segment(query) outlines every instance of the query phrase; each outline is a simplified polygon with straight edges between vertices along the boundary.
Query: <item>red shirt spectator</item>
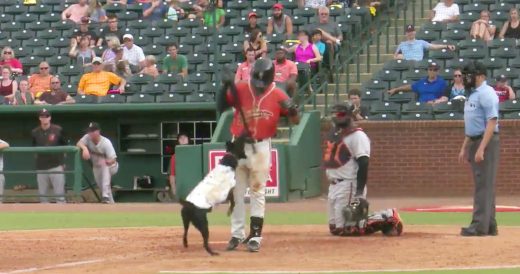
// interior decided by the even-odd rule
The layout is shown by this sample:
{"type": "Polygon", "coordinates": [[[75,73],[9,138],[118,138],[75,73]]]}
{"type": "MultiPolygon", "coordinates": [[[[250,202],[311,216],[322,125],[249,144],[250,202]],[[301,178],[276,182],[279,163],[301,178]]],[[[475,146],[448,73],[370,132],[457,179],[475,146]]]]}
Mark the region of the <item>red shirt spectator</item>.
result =
{"type": "Polygon", "coordinates": [[[507,79],[504,75],[500,75],[496,77],[496,85],[494,88],[496,93],[499,98],[499,103],[509,100],[514,100],[516,96],[514,91],[507,83],[507,79]]]}
{"type": "Polygon", "coordinates": [[[251,68],[252,68],[256,59],[255,58],[255,51],[249,48],[246,54],[246,60],[239,65],[236,72],[235,77],[235,83],[242,81],[249,81],[251,68]]]}
{"type": "Polygon", "coordinates": [[[2,57],[0,62],[0,66],[5,66],[3,65],[9,66],[12,72],[18,74],[22,74],[23,70],[21,62],[17,59],[15,57],[14,52],[12,48],[7,46],[3,48],[2,53],[2,57]]]}
{"type": "Polygon", "coordinates": [[[287,48],[286,50],[283,46],[278,48],[275,54],[275,62],[274,60],[275,74],[274,81],[279,87],[284,88],[289,95],[293,96],[296,90],[296,81],[298,74],[298,70],[296,65],[293,61],[286,59],[287,52],[287,48]]]}

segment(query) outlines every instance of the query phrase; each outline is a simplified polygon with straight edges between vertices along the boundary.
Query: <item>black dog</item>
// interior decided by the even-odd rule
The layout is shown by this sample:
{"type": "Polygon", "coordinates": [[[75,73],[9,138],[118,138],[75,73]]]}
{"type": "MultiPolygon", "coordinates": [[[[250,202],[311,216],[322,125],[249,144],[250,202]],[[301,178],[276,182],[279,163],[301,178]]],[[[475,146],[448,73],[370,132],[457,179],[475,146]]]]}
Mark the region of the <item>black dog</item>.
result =
{"type": "MultiPolygon", "coordinates": [[[[203,240],[203,246],[207,252],[211,255],[218,255],[218,253],[213,251],[212,250],[209,245],[209,233],[207,215],[208,212],[211,212],[212,208],[207,209],[205,208],[200,208],[188,201],[184,200],[180,202],[183,206],[181,212],[184,228],[183,243],[184,247],[188,247],[187,233],[189,228],[190,222],[199,230],[202,236],[203,240]]],[[[236,157],[232,153],[227,153],[221,160],[219,164],[230,167],[235,170],[238,162],[236,157]]],[[[233,194],[233,188],[231,188],[225,201],[230,201],[230,206],[227,213],[229,217],[231,214],[235,205],[233,194]]],[[[227,148],[229,149],[229,145],[227,144],[227,148]]]]}

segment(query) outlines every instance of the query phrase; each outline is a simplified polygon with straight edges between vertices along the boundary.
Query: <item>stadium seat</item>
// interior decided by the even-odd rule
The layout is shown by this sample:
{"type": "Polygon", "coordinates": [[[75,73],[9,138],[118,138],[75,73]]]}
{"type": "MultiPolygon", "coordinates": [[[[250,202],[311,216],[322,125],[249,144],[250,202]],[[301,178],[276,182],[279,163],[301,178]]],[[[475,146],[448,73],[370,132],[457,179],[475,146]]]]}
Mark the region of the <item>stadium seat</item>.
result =
{"type": "Polygon", "coordinates": [[[468,59],[460,58],[453,58],[455,59],[447,60],[446,65],[446,67],[451,69],[460,68],[464,68],[467,63],[468,65],[469,60],[468,59]]]}
{"type": "Polygon", "coordinates": [[[305,7],[303,8],[295,9],[293,15],[305,18],[307,20],[307,24],[309,22],[309,18],[314,17],[317,13],[316,9],[305,7]]]}
{"type": "Polygon", "coordinates": [[[179,75],[170,74],[162,73],[164,74],[160,74],[155,80],[156,83],[166,84],[169,85],[173,85],[179,82],[182,82],[179,75]]]}
{"type": "Polygon", "coordinates": [[[517,98],[519,98],[520,96],[519,92],[520,90],[520,79],[516,78],[518,79],[513,79],[513,81],[511,83],[512,88],[517,91],[517,98]]]}
{"type": "Polygon", "coordinates": [[[462,109],[457,109],[457,105],[450,101],[442,103],[440,103],[433,105],[433,113],[437,114],[444,113],[455,112],[462,111],[462,109]]]}
{"type": "Polygon", "coordinates": [[[368,115],[367,120],[372,121],[387,121],[398,120],[398,115],[394,113],[378,113],[376,114],[368,115]]]}
{"type": "Polygon", "coordinates": [[[516,112],[520,111],[520,101],[514,100],[509,100],[502,102],[499,106],[500,112],[516,112]]]}
{"type": "Polygon", "coordinates": [[[83,72],[83,67],[78,65],[72,65],[72,64],[67,66],[61,67],[58,70],[58,74],[64,76],[77,76],[82,74],[83,72]]]}
{"type": "Polygon", "coordinates": [[[243,33],[243,29],[240,27],[234,25],[230,25],[224,27],[219,30],[219,33],[228,36],[233,36],[242,35],[243,33]]]}
{"type": "Polygon", "coordinates": [[[383,97],[383,93],[387,91],[383,90],[373,90],[365,88],[361,92],[361,97],[363,101],[381,101],[383,97]]]}
{"type": "Polygon", "coordinates": [[[217,68],[217,66],[212,62],[206,62],[198,66],[198,70],[203,73],[209,74],[213,74],[216,72],[217,68]]]}
{"type": "Polygon", "coordinates": [[[444,61],[450,59],[452,59],[457,56],[456,55],[455,51],[452,51],[448,49],[443,49],[439,50],[431,51],[430,50],[429,57],[438,60],[442,60],[444,63],[444,61]]]}
{"type": "Polygon", "coordinates": [[[431,42],[440,38],[440,33],[435,31],[429,30],[424,30],[422,29],[416,32],[416,39],[420,40],[424,40],[430,42],[431,42]]]}
{"type": "Polygon", "coordinates": [[[75,28],[75,24],[73,21],[67,20],[66,21],[62,21],[51,23],[51,28],[62,31],[68,30],[72,30],[75,28]]]}
{"type": "Polygon", "coordinates": [[[143,36],[152,38],[156,37],[160,37],[164,35],[165,33],[163,29],[155,27],[156,26],[152,26],[140,31],[140,35],[143,36]]]}
{"type": "Polygon", "coordinates": [[[29,30],[24,29],[17,31],[13,33],[12,33],[11,37],[17,40],[27,40],[35,37],[35,33],[29,30]]]}
{"type": "Polygon", "coordinates": [[[247,18],[249,14],[249,13],[253,12],[257,14],[257,18],[259,19],[267,17],[267,11],[263,9],[252,8],[248,10],[241,10],[240,13],[241,17],[243,17],[247,18]]]}
{"type": "Polygon", "coordinates": [[[226,14],[225,15],[226,19],[231,19],[240,17],[240,12],[238,10],[232,9],[227,9],[225,10],[226,14]]]}
{"type": "Polygon", "coordinates": [[[186,19],[178,22],[178,26],[180,27],[191,28],[196,28],[201,26],[201,21],[198,19],[186,19]]]}
{"type": "Polygon", "coordinates": [[[173,93],[166,93],[162,95],[157,97],[157,103],[173,103],[184,102],[184,96],[182,95],[177,94],[173,93]]]}
{"type": "Polygon", "coordinates": [[[26,24],[38,21],[39,19],[38,15],[29,13],[23,13],[25,14],[15,15],[15,19],[16,21],[25,25],[26,24]]]}
{"type": "MultiPolygon", "coordinates": [[[[129,21],[126,26],[127,28],[132,29],[136,29],[140,30],[148,28],[150,26],[150,22],[142,19],[137,20],[129,21]]],[[[172,26],[169,27],[172,28],[172,26]]]]}
{"type": "Polygon", "coordinates": [[[199,27],[192,30],[193,35],[197,36],[206,37],[212,36],[215,32],[215,31],[213,28],[205,26],[201,26],[203,27],[199,27]]]}
{"type": "Polygon", "coordinates": [[[74,97],[76,104],[93,104],[98,103],[99,98],[97,96],[89,95],[77,95],[74,97]]]}
{"type": "Polygon", "coordinates": [[[153,81],[153,77],[149,75],[145,74],[134,74],[136,75],[132,75],[128,80],[129,83],[140,85],[143,85],[154,82],[153,81]]]}
{"type": "MultiPolygon", "coordinates": [[[[494,12],[498,11],[502,11],[503,12],[508,13],[511,8],[514,6],[509,3],[506,3],[502,1],[498,2],[495,2],[497,3],[490,5],[490,11],[494,12]]],[[[516,2],[518,2],[517,0],[516,2]]]]}
{"type": "Polygon", "coordinates": [[[218,63],[219,64],[227,64],[231,63],[235,61],[235,57],[234,54],[226,53],[223,52],[218,55],[214,57],[214,62],[218,63]]]}
{"type": "Polygon", "coordinates": [[[230,9],[238,10],[242,10],[251,8],[249,1],[245,0],[240,0],[236,1],[230,1],[227,3],[227,7],[230,9]]]}
{"type": "Polygon", "coordinates": [[[51,41],[48,42],[48,45],[55,48],[68,48],[70,45],[70,40],[62,37],[51,40],[51,41]]]}
{"type": "Polygon", "coordinates": [[[380,80],[383,81],[389,82],[398,80],[399,78],[400,80],[400,73],[396,71],[388,70],[381,70],[376,77],[380,80]]]}
{"type": "Polygon", "coordinates": [[[143,11],[142,3],[136,3],[134,4],[127,4],[126,11],[130,11],[139,14],[137,15],[142,15],[143,11]]]}
{"type": "Polygon", "coordinates": [[[23,58],[21,58],[20,62],[23,64],[24,68],[29,68],[37,66],[43,61],[43,58],[31,55],[23,58]]]}
{"type": "Polygon", "coordinates": [[[459,20],[462,21],[468,22],[468,24],[470,24],[475,21],[479,19],[480,15],[480,11],[476,12],[468,12],[464,11],[466,12],[460,14],[459,16],[459,20]]]}
{"type": "Polygon", "coordinates": [[[434,111],[431,104],[422,103],[418,102],[409,102],[411,103],[403,104],[402,107],[402,114],[413,114],[417,113],[430,114],[434,111]]]}
{"type": "Polygon", "coordinates": [[[153,95],[144,93],[137,93],[127,97],[127,102],[130,103],[155,103],[155,98],[153,95]]]}
{"type": "Polygon", "coordinates": [[[46,59],[46,60],[52,68],[53,66],[53,71],[57,71],[56,69],[59,67],[65,66],[69,64],[70,64],[70,59],[68,56],[64,56],[58,55],[57,56],[53,56],[49,58],[46,59]]]}
{"type": "Polygon", "coordinates": [[[188,75],[187,80],[189,83],[196,84],[203,84],[207,82],[208,80],[205,74],[204,73],[196,72],[188,75]]]}
{"type": "Polygon", "coordinates": [[[196,85],[195,85],[188,83],[178,83],[174,85],[173,90],[176,93],[183,95],[187,95],[193,93],[196,89],[196,85]]]}
{"type": "Polygon", "coordinates": [[[119,94],[109,94],[105,96],[99,98],[99,103],[104,104],[118,104],[125,103],[126,101],[126,96],[119,94]]]}
{"type": "Polygon", "coordinates": [[[477,48],[471,48],[467,49],[459,51],[459,57],[460,57],[467,59],[483,59],[487,57],[487,49],[477,48]]]}
{"type": "Polygon", "coordinates": [[[292,19],[293,25],[296,27],[302,26],[306,24],[307,24],[307,18],[302,16],[296,15],[294,15],[292,19]]]}
{"type": "Polygon", "coordinates": [[[513,47],[514,48],[506,47],[501,47],[490,51],[492,52],[491,53],[491,56],[496,58],[509,59],[513,59],[517,57],[518,55],[517,49],[513,47]]]}
{"type": "Polygon", "coordinates": [[[402,78],[413,82],[418,80],[424,78],[427,74],[425,70],[413,69],[414,70],[407,71],[403,74],[402,78]]]}
{"type": "Polygon", "coordinates": [[[112,4],[108,4],[103,7],[106,12],[110,14],[110,13],[115,14],[119,13],[125,10],[125,6],[118,3],[114,3],[112,4]]]}
{"type": "Polygon", "coordinates": [[[48,47],[38,47],[33,50],[33,55],[39,57],[45,58],[55,56],[58,54],[58,50],[56,48],[48,47]]]}
{"type": "Polygon", "coordinates": [[[275,44],[279,44],[285,41],[285,35],[282,35],[274,33],[271,35],[267,35],[265,39],[267,39],[265,40],[270,42],[268,43],[275,44]]]}
{"type": "Polygon", "coordinates": [[[141,88],[141,91],[144,93],[156,95],[160,95],[170,90],[169,86],[166,84],[156,82],[154,83],[150,83],[141,88]]]}
{"type": "Polygon", "coordinates": [[[40,21],[45,22],[50,24],[62,21],[61,14],[52,12],[54,13],[51,13],[40,15],[40,21]]]}
{"type": "Polygon", "coordinates": [[[158,46],[154,44],[148,44],[142,48],[145,55],[152,55],[157,56],[163,53],[164,51],[164,47],[158,46]]]}
{"type": "Polygon", "coordinates": [[[159,37],[154,39],[154,42],[159,45],[165,47],[166,47],[172,44],[173,43],[178,43],[178,38],[172,35],[164,35],[166,36],[159,37]]]}
{"type": "Polygon", "coordinates": [[[449,68],[439,69],[439,76],[448,81],[454,80],[453,79],[453,70],[449,68]]]}
{"type": "Polygon", "coordinates": [[[20,47],[21,45],[21,41],[9,38],[10,39],[6,39],[0,40],[0,47],[3,47],[8,46],[12,48],[20,47]]]}
{"type": "Polygon", "coordinates": [[[493,71],[493,76],[503,75],[507,77],[509,79],[514,79],[519,78],[519,76],[520,70],[515,68],[505,67],[507,68],[504,68],[496,70],[493,71]]]}
{"type": "Polygon", "coordinates": [[[477,39],[466,39],[468,40],[463,40],[459,41],[457,45],[459,49],[479,48],[486,48],[486,44],[483,40],[477,39]]]}
{"type": "Polygon", "coordinates": [[[421,30],[426,30],[436,32],[440,32],[447,29],[447,25],[444,23],[433,21],[435,22],[430,21],[425,23],[421,26],[421,30]]]}
{"type": "Polygon", "coordinates": [[[39,4],[37,5],[35,5],[29,6],[28,12],[32,14],[41,15],[47,14],[51,12],[52,11],[51,7],[52,7],[51,5],[39,4]]]}
{"type": "Polygon", "coordinates": [[[16,4],[17,5],[12,5],[5,7],[4,12],[4,13],[12,15],[19,15],[25,13],[28,9],[28,8],[22,5],[16,4]]]}
{"type": "Polygon", "coordinates": [[[446,29],[449,30],[450,30],[469,31],[471,28],[471,23],[470,23],[467,21],[457,21],[459,22],[448,23],[446,29]]]}
{"type": "Polygon", "coordinates": [[[491,22],[495,22],[495,24],[502,24],[506,21],[509,20],[509,13],[506,11],[494,11],[496,12],[492,12],[490,15],[491,22]]]}
{"type": "Polygon", "coordinates": [[[520,57],[516,57],[516,58],[508,60],[509,62],[509,66],[515,68],[520,68],[520,57]]]}
{"type": "Polygon", "coordinates": [[[61,33],[52,29],[49,29],[45,31],[41,31],[37,33],[37,38],[45,40],[52,40],[61,37],[61,33]]]}
{"type": "Polygon", "coordinates": [[[1,28],[2,28],[3,31],[11,32],[15,32],[24,29],[24,27],[21,23],[14,21],[10,21],[12,22],[2,24],[1,28]]]}
{"type": "Polygon", "coordinates": [[[241,16],[241,17],[234,18],[230,20],[230,25],[235,26],[239,28],[242,28],[248,25],[249,23],[247,17],[245,17],[241,16]]]}
{"type": "Polygon", "coordinates": [[[410,113],[406,114],[401,114],[401,120],[433,120],[433,115],[428,113],[410,113]]]}
{"type": "Polygon", "coordinates": [[[32,31],[38,32],[48,30],[50,27],[50,23],[41,21],[37,21],[25,25],[25,28],[32,31]]]}
{"type": "Polygon", "coordinates": [[[202,64],[207,61],[207,56],[203,54],[199,53],[194,53],[188,56],[187,57],[188,63],[191,64],[197,65],[202,64]]]}
{"type": "Polygon", "coordinates": [[[488,42],[488,46],[490,49],[505,48],[515,48],[517,44],[516,43],[516,39],[512,38],[503,38],[501,39],[494,39],[488,42]]]}
{"type": "Polygon", "coordinates": [[[483,10],[487,9],[487,5],[485,5],[477,3],[473,3],[464,6],[464,13],[466,14],[469,12],[473,12],[478,14],[483,10]]]}
{"type": "Polygon", "coordinates": [[[363,84],[363,87],[370,90],[387,90],[388,88],[388,87],[387,83],[384,82],[377,79],[371,79],[373,80],[368,81],[363,84]]]}
{"type": "Polygon", "coordinates": [[[14,52],[15,52],[15,56],[18,58],[23,58],[32,55],[32,48],[24,47],[20,47],[16,48],[13,48],[14,52]]]}
{"type": "MultiPolygon", "coordinates": [[[[0,23],[4,24],[5,23],[13,22],[14,20],[14,16],[5,14],[0,14],[0,23]]],[[[0,28],[3,30],[3,27],[0,28]]]]}
{"type": "Polygon", "coordinates": [[[222,50],[223,52],[236,54],[237,55],[243,54],[243,45],[239,43],[231,43],[227,45],[223,45],[222,50]]]}
{"type": "Polygon", "coordinates": [[[442,113],[436,114],[434,116],[435,120],[463,120],[464,118],[463,114],[458,112],[446,112],[442,113]]]}
{"type": "Polygon", "coordinates": [[[400,111],[400,104],[399,104],[392,102],[386,102],[376,101],[371,104],[370,109],[370,113],[372,114],[385,113],[389,113],[398,114],[400,111]]]}
{"type": "Polygon", "coordinates": [[[166,33],[166,36],[171,36],[178,37],[178,38],[187,36],[191,34],[191,29],[184,27],[178,26],[174,28],[170,31],[166,33]]]}
{"type": "Polygon", "coordinates": [[[212,94],[205,93],[199,92],[195,92],[187,96],[186,97],[186,101],[189,102],[213,102],[214,100],[214,98],[212,94]]]}
{"type": "Polygon", "coordinates": [[[297,0],[279,0],[278,2],[282,4],[283,5],[285,9],[294,10],[298,8],[298,4],[297,0]]]}
{"type": "Polygon", "coordinates": [[[415,101],[416,95],[414,92],[399,92],[392,95],[388,94],[389,93],[384,93],[384,101],[389,102],[400,103],[398,104],[408,103],[412,101],[415,101]]]}
{"type": "Polygon", "coordinates": [[[440,38],[447,39],[458,41],[466,39],[470,38],[469,37],[469,33],[466,31],[455,29],[451,30],[443,31],[440,38]]]}
{"type": "Polygon", "coordinates": [[[117,14],[119,20],[123,22],[130,21],[138,20],[139,16],[139,14],[135,12],[126,10],[128,11],[122,12],[117,14]]]}
{"type": "Polygon", "coordinates": [[[134,44],[135,44],[141,47],[144,47],[152,43],[152,38],[145,36],[137,35],[139,36],[134,36],[134,44]]]}
{"type": "Polygon", "coordinates": [[[191,54],[193,52],[193,48],[192,46],[188,46],[183,44],[179,44],[177,50],[178,50],[178,54],[185,55],[191,54]]]}

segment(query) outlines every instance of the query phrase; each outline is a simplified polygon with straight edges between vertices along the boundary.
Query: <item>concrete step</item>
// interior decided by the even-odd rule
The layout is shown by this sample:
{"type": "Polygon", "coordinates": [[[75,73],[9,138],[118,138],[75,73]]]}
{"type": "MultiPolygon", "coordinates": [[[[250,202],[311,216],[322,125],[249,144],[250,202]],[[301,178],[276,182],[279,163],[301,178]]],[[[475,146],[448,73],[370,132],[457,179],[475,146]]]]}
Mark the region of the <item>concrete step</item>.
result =
{"type": "MultiPolygon", "coordinates": [[[[369,72],[376,72],[382,69],[384,63],[373,63],[375,64],[370,64],[369,72]]],[[[361,63],[360,62],[359,67],[360,72],[362,72],[366,73],[368,68],[367,64],[363,63],[361,63]]],[[[355,64],[350,64],[349,67],[349,73],[353,74],[354,73],[357,71],[357,65],[355,64]]]]}
{"type": "Polygon", "coordinates": [[[279,125],[277,132],[276,138],[285,139],[289,139],[290,137],[290,128],[287,126],[280,127],[279,125]]]}
{"type": "Polygon", "coordinates": [[[325,103],[325,99],[328,98],[328,103],[344,102],[345,101],[348,99],[347,94],[346,92],[340,90],[337,100],[334,93],[327,94],[327,96],[324,94],[318,94],[316,97],[316,103],[320,105],[326,104],[325,103]]]}
{"type": "Polygon", "coordinates": [[[274,138],[270,141],[273,143],[278,144],[287,144],[289,143],[289,139],[287,138],[274,138]]]}

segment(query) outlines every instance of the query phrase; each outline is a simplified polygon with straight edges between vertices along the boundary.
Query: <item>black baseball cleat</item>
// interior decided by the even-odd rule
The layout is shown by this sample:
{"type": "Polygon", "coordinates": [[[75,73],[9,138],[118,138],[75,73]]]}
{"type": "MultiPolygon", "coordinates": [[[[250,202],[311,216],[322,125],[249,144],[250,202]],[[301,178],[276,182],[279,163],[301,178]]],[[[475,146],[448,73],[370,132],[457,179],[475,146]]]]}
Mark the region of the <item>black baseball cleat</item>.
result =
{"type": "Polygon", "coordinates": [[[242,242],[242,240],[238,238],[234,237],[232,237],[229,241],[226,250],[229,251],[235,250],[242,242]]]}
{"type": "Polygon", "coordinates": [[[496,236],[498,235],[498,231],[497,226],[491,226],[489,229],[489,230],[487,235],[490,236],[496,236]]]}
{"type": "Polygon", "coordinates": [[[463,236],[467,237],[476,236],[486,236],[487,234],[481,232],[476,230],[476,229],[468,227],[469,228],[461,228],[461,230],[460,235],[463,236]]]}
{"type": "Polygon", "coordinates": [[[250,252],[258,252],[260,248],[260,243],[258,241],[254,240],[249,240],[247,243],[247,247],[250,252]]]}

